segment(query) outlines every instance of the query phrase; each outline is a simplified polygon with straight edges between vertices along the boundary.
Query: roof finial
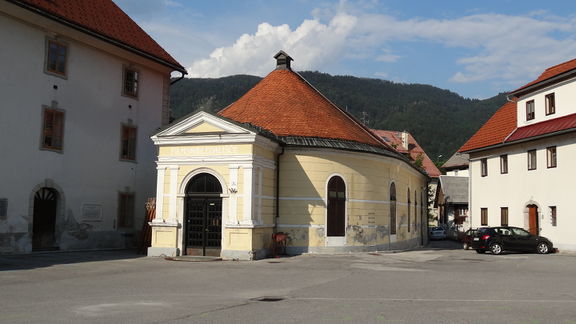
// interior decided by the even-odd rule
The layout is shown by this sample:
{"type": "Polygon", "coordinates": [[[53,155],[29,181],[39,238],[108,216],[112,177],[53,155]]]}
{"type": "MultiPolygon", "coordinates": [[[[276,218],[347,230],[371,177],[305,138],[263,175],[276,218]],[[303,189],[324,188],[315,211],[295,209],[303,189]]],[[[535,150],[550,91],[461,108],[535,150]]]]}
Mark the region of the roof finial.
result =
{"type": "Polygon", "coordinates": [[[273,57],[277,60],[276,70],[291,70],[291,64],[290,64],[293,60],[288,54],[281,50],[273,57]]]}

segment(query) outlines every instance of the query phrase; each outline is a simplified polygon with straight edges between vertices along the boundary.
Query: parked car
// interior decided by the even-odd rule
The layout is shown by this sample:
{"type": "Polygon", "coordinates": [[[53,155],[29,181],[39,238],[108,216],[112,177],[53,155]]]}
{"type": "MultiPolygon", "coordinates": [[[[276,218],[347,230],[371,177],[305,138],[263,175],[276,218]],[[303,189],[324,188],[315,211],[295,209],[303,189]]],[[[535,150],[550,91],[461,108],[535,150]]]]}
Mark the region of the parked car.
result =
{"type": "Polygon", "coordinates": [[[484,253],[490,251],[496,255],[500,254],[504,251],[535,252],[542,254],[553,252],[553,245],[551,241],[544,237],[532,234],[522,228],[514,227],[485,227],[478,229],[471,242],[471,246],[478,253],[484,253]]]}
{"type": "Polygon", "coordinates": [[[479,230],[475,229],[471,229],[473,228],[469,229],[462,235],[460,240],[463,244],[463,249],[467,250],[471,248],[471,242],[474,236],[477,232],[479,230]]]}
{"type": "Polygon", "coordinates": [[[430,240],[441,239],[446,239],[446,232],[444,228],[440,227],[432,227],[430,230],[430,236],[429,234],[430,240]]]}

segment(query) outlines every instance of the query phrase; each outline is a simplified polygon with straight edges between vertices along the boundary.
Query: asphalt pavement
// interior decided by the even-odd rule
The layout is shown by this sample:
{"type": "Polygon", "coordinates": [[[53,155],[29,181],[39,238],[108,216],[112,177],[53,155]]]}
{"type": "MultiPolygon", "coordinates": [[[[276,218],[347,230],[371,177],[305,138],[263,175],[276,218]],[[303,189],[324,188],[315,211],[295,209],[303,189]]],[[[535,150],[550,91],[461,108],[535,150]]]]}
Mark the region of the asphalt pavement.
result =
{"type": "Polygon", "coordinates": [[[576,256],[567,254],[506,254],[497,256],[462,250],[459,245],[449,241],[435,241],[425,248],[399,253],[382,252],[327,255],[309,255],[252,261],[220,261],[200,262],[172,261],[141,256],[128,251],[111,251],[38,254],[0,257],[0,323],[351,323],[576,323],[576,256]]]}

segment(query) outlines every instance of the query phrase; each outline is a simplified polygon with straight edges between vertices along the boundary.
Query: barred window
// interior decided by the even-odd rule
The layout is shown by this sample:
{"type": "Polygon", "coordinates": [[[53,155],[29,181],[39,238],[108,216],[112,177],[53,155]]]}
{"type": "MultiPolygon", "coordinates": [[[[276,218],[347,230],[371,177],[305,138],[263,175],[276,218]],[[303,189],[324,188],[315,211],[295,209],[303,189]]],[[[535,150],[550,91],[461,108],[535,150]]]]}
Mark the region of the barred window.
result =
{"type": "Polygon", "coordinates": [[[123,94],[132,97],[138,97],[139,83],[139,73],[137,70],[126,67],[124,68],[123,89],[123,94]]]}
{"type": "Polygon", "coordinates": [[[137,129],[135,126],[127,125],[122,124],[121,133],[121,145],[120,160],[136,161],[136,143],[137,129]]]}
{"type": "Polygon", "coordinates": [[[41,148],[59,151],[61,151],[63,147],[64,118],[64,111],[55,109],[48,108],[44,108],[43,113],[43,126],[42,133],[41,148]]]}

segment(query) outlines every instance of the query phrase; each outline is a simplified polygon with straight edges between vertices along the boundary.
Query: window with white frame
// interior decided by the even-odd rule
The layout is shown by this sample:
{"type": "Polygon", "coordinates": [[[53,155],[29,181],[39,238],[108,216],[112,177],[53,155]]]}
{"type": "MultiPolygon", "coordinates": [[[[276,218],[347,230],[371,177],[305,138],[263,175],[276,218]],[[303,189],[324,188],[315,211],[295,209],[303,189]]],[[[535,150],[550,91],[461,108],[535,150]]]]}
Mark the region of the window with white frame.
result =
{"type": "Polygon", "coordinates": [[[549,206],[550,210],[551,220],[551,225],[554,227],[558,226],[557,225],[557,213],[556,206],[549,206]]]}
{"type": "Polygon", "coordinates": [[[507,174],[508,172],[508,162],[507,155],[501,155],[500,158],[500,168],[501,174],[507,174]]]}
{"type": "Polygon", "coordinates": [[[537,166],[537,159],[536,150],[529,150],[527,153],[527,162],[528,170],[536,170],[537,166]]]}
{"type": "Polygon", "coordinates": [[[482,158],[480,162],[481,162],[481,176],[484,177],[488,175],[487,162],[487,158],[482,158]]]}
{"type": "Polygon", "coordinates": [[[557,165],[557,153],[556,146],[550,146],[552,147],[547,147],[547,167],[550,168],[555,168],[557,165]]]}
{"type": "Polygon", "coordinates": [[[531,100],[526,102],[526,119],[527,121],[532,120],[535,118],[535,105],[534,100],[531,100]]]}
{"type": "Polygon", "coordinates": [[[545,96],[545,113],[546,115],[550,115],[555,113],[555,95],[554,93],[550,93],[545,96]]]}

